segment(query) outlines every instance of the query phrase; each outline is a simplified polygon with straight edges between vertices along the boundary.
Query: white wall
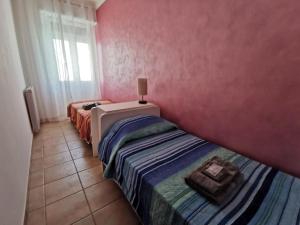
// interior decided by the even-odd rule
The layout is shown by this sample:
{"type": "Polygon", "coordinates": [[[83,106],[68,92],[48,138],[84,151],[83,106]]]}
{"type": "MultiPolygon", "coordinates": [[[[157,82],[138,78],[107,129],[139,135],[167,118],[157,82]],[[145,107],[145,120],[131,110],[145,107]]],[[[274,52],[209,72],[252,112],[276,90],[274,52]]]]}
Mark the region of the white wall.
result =
{"type": "Polygon", "coordinates": [[[23,95],[23,91],[25,85],[17,44],[13,20],[11,4],[10,0],[0,0],[0,13],[1,17],[0,22],[0,225],[22,225],[25,212],[26,197],[29,169],[31,142],[32,144],[32,136],[23,95]]]}

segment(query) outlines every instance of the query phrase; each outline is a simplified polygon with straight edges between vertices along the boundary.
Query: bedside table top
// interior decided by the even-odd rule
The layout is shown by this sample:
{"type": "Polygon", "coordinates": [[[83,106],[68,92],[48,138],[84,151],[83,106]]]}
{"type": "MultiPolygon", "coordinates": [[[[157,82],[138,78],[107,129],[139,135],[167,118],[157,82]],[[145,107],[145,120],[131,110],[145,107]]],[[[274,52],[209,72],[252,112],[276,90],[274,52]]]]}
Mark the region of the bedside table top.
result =
{"type": "Polygon", "coordinates": [[[128,102],[124,102],[108,104],[97,106],[97,108],[98,108],[105,112],[111,112],[124,110],[128,109],[141,108],[158,107],[155,104],[147,102],[149,103],[145,104],[139,104],[138,101],[132,101],[128,102]]]}
{"type": "Polygon", "coordinates": [[[98,147],[99,143],[105,134],[107,129],[108,129],[117,121],[130,117],[141,115],[147,115],[160,116],[160,108],[156,105],[152,103],[143,104],[139,104],[138,101],[132,101],[128,102],[125,102],[100,105],[91,109],[91,131],[93,151],[93,156],[98,156],[98,147]]]}

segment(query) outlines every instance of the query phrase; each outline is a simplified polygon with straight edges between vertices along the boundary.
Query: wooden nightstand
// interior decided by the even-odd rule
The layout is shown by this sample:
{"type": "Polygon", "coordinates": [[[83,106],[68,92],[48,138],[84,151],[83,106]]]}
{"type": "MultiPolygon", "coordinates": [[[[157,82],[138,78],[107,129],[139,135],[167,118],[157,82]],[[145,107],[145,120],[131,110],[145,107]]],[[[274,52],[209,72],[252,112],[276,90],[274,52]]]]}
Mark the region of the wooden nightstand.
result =
{"type": "Polygon", "coordinates": [[[125,102],[102,105],[91,109],[91,131],[93,152],[93,156],[98,156],[98,145],[106,130],[111,127],[113,123],[119,120],[133,116],[140,115],[153,115],[160,116],[160,111],[159,107],[152,103],[143,104],[139,104],[138,101],[133,101],[129,102],[125,102]]]}

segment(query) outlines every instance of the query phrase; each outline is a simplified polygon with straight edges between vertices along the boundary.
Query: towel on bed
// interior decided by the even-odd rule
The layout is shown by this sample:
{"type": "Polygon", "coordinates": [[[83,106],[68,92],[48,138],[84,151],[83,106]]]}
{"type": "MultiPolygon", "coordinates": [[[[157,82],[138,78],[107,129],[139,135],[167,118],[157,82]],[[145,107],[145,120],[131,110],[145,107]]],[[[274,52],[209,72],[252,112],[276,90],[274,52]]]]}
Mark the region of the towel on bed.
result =
{"type": "Polygon", "coordinates": [[[221,204],[230,199],[233,195],[239,188],[243,182],[243,176],[237,167],[231,163],[223,160],[216,156],[211,159],[207,161],[200,167],[191,173],[185,180],[187,184],[197,191],[201,193],[209,199],[216,203],[221,204]]]}

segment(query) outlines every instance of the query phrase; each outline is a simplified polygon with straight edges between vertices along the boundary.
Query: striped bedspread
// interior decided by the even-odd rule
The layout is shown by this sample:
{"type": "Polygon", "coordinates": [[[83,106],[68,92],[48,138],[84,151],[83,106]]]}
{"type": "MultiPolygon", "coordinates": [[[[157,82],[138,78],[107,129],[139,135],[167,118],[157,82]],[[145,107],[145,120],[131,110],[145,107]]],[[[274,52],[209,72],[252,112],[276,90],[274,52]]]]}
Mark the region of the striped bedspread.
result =
{"type": "Polygon", "coordinates": [[[140,116],[123,120],[115,124],[99,145],[99,152],[101,159],[108,167],[109,172],[105,171],[106,177],[113,177],[120,185],[126,197],[140,217],[144,225],[169,225],[186,224],[205,225],[228,224],[241,225],[245,224],[262,225],[266,224],[273,225],[300,225],[300,179],[294,177],[216,145],[208,142],[185,132],[168,122],[156,117],[146,117],[140,116]],[[239,167],[245,178],[244,184],[233,198],[227,203],[220,206],[212,204],[199,194],[185,184],[184,177],[200,166],[203,162],[216,155],[233,163],[239,167]]]}

